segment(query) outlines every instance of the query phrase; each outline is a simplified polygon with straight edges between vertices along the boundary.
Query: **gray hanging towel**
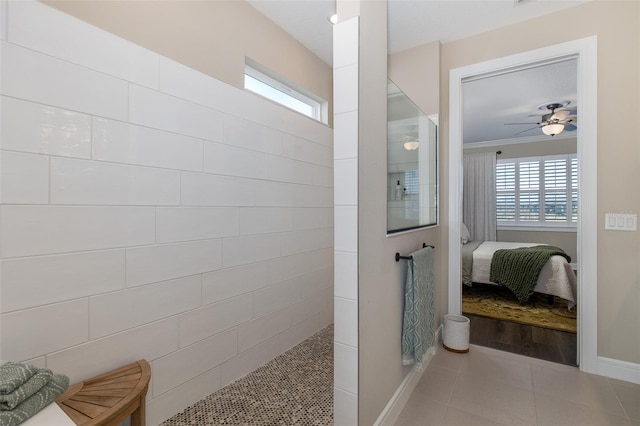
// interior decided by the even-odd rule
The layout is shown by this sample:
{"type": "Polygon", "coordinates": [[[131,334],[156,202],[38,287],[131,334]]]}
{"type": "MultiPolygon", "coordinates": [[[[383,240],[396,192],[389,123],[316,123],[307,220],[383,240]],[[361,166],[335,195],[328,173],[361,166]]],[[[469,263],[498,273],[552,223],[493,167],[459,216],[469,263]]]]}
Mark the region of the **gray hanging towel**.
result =
{"type": "Polygon", "coordinates": [[[402,334],[402,365],[410,365],[416,363],[420,369],[424,356],[428,350],[433,347],[435,338],[434,319],[434,278],[433,269],[434,265],[433,248],[426,247],[411,254],[412,259],[407,262],[408,266],[405,290],[405,297],[402,334]]]}

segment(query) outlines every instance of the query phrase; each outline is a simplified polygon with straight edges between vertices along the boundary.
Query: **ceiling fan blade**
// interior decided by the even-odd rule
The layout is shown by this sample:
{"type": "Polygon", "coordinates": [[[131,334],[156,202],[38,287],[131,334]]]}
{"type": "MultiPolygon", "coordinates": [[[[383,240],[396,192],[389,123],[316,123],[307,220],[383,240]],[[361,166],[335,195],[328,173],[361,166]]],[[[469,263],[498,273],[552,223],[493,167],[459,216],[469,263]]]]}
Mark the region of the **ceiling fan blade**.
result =
{"type": "Polygon", "coordinates": [[[530,128],[522,131],[515,134],[513,135],[516,136],[517,136],[524,133],[528,132],[532,130],[540,128],[538,127],[540,126],[536,126],[531,128],[530,128]]]}
{"type": "Polygon", "coordinates": [[[504,123],[504,125],[527,125],[540,124],[538,123],[530,122],[526,122],[524,123],[504,123]]]}
{"type": "Polygon", "coordinates": [[[573,124],[565,124],[564,130],[567,131],[575,131],[577,128],[578,127],[573,124]]]}
{"type": "Polygon", "coordinates": [[[558,110],[560,111],[556,111],[550,118],[550,120],[554,120],[556,119],[560,121],[564,120],[568,117],[570,112],[567,110],[558,110]]]}

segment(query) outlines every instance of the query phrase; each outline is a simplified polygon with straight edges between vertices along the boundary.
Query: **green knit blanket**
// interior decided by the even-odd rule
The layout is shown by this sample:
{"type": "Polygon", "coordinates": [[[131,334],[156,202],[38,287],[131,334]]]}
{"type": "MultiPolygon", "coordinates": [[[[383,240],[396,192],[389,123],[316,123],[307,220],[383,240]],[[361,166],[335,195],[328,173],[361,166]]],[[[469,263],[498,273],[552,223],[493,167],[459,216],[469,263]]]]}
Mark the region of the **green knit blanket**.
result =
{"type": "Polygon", "coordinates": [[[521,303],[527,302],[533,293],[540,273],[542,269],[551,256],[558,255],[565,257],[569,263],[572,259],[561,249],[557,247],[546,245],[518,248],[514,249],[502,249],[495,252],[492,258],[490,270],[490,280],[506,287],[512,291],[521,303]]]}
{"type": "Polygon", "coordinates": [[[12,426],[20,424],[41,410],[54,401],[56,397],[63,393],[69,385],[69,380],[67,376],[58,374],[53,374],[51,370],[38,368],[34,366],[12,362],[8,362],[0,365],[0,426],[12,426]]]}

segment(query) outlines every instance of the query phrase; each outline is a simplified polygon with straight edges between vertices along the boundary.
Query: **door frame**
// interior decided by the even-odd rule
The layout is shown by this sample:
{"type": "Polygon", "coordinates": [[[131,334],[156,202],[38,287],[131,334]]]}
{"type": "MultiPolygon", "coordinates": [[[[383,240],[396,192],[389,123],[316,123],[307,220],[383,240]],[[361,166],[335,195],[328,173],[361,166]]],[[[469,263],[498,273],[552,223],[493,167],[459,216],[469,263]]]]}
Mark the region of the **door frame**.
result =
{"type": "Polygon", "coordinates": [[[450,70],[449,93],[450,100],[449,123],[449,173],[448,256],[449,260],[448,275],[448,313],[461,314],[461,259],[460,226],[462,215],[462,160],[463,156],[462,141],[462,82],[467,78],[517,67],[524,67],[568,57],[577,57],[577,95],[580,111],[580,123],[577,129],[577,148],[579,187],[579,214],[577,228],[577,263],[579,268],[577,297],[578,313],[577,317],[578,363],[581,370],[597,374],[597,172],[597,36],[584,38],[466,66],[450,70]]]}

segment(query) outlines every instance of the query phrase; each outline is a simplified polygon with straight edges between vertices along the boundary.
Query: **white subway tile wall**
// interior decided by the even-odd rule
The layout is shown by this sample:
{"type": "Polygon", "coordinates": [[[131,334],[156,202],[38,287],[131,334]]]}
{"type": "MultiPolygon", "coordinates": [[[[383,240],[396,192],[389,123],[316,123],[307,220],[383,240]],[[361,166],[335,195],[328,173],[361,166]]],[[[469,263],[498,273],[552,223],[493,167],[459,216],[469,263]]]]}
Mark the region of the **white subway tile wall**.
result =
{"type": "Polygon", "coordinates": [[[126,81],[32,50],[9,43],[2,42],[1,82],[3,95],[80,112],[126,121],[128,114],[128,93],[129,85],[126,81]]]}
{"type": "Polygon", "coordinates": [[[334,309],[334,425],[352,425],[358,423],[358,264],[358,141],[359,113],[358,109],[359,49],[359,18],[355,17],[334,25],[334,43],[333,47],[334,63],[334,180],[336,189],[334,194],[335,278],[333,305],[334,309]]]}
{"type": "Polygon", "coordinates": [[[172,353],[164,357],[154,360],[152,364],[152,371],[154,371],[154,380],[152,394],[155,397],[219,365],[234,356],[238,353],[236,331],[228,330],[172,353]]]}
{"type": "Polygon", "coordinates": [[[319,326],[320,317],[313,315],[302,322],[295,325],[279,335],[280,339],[280,351],[284,352],[296,345],[305,337],[302,336],[308,336],[315,333],[319,326]]]}
{"type": "MultiPolygon", "coordinates": [[[[163,421],[184,410],[184,408],[190,406],[221,388],[221,366],[217,366],[194,378],[154,398],[150,398],[151,390],[147,396],[147,416],[146,420],[148,425],[158,425],[163,421]]],[[[152,372],[152,382],[154,381],[152,372]]],[[[149,389],[154,389],[151,385],[149,389]]]]}
{"type": "Polygon", "coordinates": [[[0,359],[26,361],[67,374],[73,383],[144,357],[152,364],[153,377],[147,401],[148,424],[157,424],[224,385],[243,376],[333,322],[333,132],[327,126],[210,77],[76,19],[36,1],[15,1],[2,5],[0,107],[0,359]]]}
{"type": "Polygon", "coordinates": [[[2,284],[2,297],[0,301],[0,312],[6,312],[78,298],[120,290],[125,287],[125,249],[113,249],[115,250],[87,251],[57,255],[33,256],[0,260],[0,280],[2,284]]]}
{"type": "Polygon", "coordinates": [[[358,350],[356,348],[338,343],[335,343],[334,348],[334,358],[336,362],[337,371],[335,371],[335,381],[334,386],[338,388],[343,389],[353,394],[358,394],[358,376],[357,371],[350,367],[357,363],[358,350]]]}
{"type": "Polygon", "coordinates": [[[0,151],[0,202],[6,204],[47,204],[49,201],[49,156],[33,154],[8,151],[0,151]]]}
{"type": "Polygon", "coordinates": [[[0,103],[2,123],[0,130],[0,149],[9,150],[78,158],[91,158],[91,149],[92,143],[91,128],[92,124],[90,115],[40,104],[2,96],[0,103]]]}
{"type": "Polygon", "coordinates": [[[242,377],[256,369],[277,356],[281,353],[279,346],[279,341],[278,337],[272,337],[231,359],[222,364],[221,369],[221,385],[225,386],[242,377]]]}
{"type": "Polygon", "coordinates": [[[203,171],[202,153],[203,149],[203,141],[195,138],[113,120],[93,116],[92,129],[92,135],[93,159],[102,161],[189,171],[203,171]]]}

